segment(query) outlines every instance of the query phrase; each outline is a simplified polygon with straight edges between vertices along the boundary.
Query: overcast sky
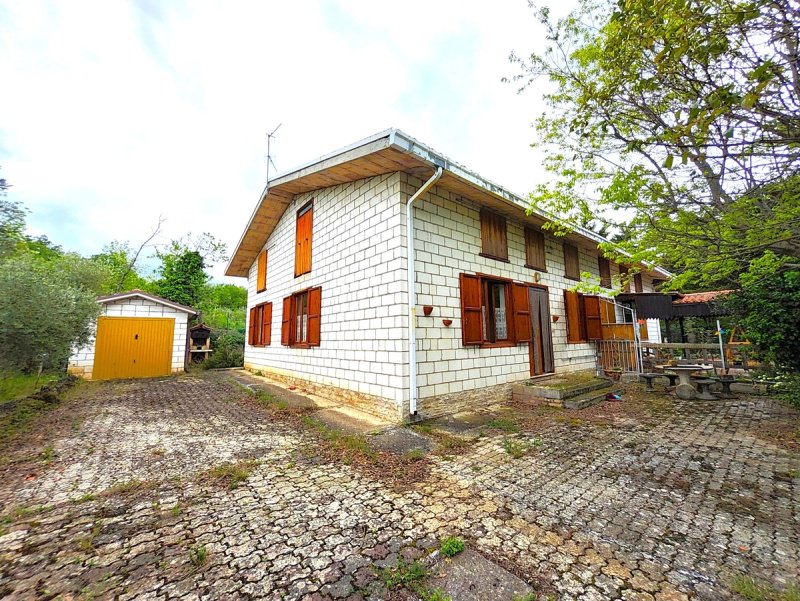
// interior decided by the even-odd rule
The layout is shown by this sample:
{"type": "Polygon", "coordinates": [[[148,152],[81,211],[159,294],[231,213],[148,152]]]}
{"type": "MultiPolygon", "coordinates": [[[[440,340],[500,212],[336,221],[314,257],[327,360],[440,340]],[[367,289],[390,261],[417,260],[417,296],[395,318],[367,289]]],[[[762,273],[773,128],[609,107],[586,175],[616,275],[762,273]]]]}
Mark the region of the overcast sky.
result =
{"type": "MultiPolygon", "coordinates": [[[[540,48],[542,35],[525,0],[401,2],[349,1],[167,1],[0,0],[0,175],[14,185],[8,196],[30,208],[29,230],[85,255],[95,253],[112,240],[143,241],[161,214],[167,219],[159,241],[206,230],[227,243],[231,253],[265,183],[266,132],[282,122],[272,153],[279,173],[389,127],[398,127],[456,161],[518,193],[526,193],[544,177],[537,153],[528,146],[535,136],[530,124],[543,108],[535,89],[518,96],[515,85],[500,82],[502,77],[517,73],[507,58],[512,49],[523,55],[540,48]]],[[[212,273],[220,281],[224,265],[217,265],[212,273]]]]}

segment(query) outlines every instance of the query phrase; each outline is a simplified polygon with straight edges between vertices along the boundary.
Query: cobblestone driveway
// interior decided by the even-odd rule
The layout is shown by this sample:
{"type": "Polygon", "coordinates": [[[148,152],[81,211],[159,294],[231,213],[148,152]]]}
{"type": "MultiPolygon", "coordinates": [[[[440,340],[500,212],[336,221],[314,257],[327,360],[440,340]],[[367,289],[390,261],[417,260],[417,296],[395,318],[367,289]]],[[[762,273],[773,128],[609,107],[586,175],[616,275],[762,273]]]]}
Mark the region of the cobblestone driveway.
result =
{"type": "Polygon", "coordinates": [[[542,417],[518,437],[531,451],[515,460],[505,450],[502,435],[483,437],[462,456],[436,459],[428,479],[398,491],[345,465],[331,464],[297,450],[304,437],[246,401],[244,391],[221,375],[95,385],[48,416],[49,434],[17,449],[0,482],[0,503],[7,522],[0,540],[0,596],[13,599],[47,598],[126,599],[309,599],[382,597],[374,568],[417,557],[447,534],[463,535],[471,547],[522,574],[550,578],[561,599],[726,599],[733,576],[745,573],[782,588],[796,581],[800,568],[800,458],[761,436],[774,423],[800,424],[797,414],[768,399],[675,404],[661,399],[661,413],[637,417],[618,412],[592,420],[566,418],[558,412],[542,417]],[[216,464],[254,458],[260,460],[245,483],[232,491],[206,482],[197,476],[216,464]]]}

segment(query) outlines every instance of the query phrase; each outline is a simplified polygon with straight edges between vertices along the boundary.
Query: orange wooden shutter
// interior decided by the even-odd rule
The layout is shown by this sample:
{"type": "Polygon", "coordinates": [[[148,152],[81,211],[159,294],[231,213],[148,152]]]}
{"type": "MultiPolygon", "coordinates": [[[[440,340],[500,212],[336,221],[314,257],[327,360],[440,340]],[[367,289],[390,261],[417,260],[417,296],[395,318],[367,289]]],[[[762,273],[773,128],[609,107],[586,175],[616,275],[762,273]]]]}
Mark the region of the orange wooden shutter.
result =
{"type": "Polygon", "coordinates": [[[588,340],[598,340],[602,339],[602,329],[600,301],[600,297],[596,296],[582,296],[581,298],[583,305],[586,327],[586,332],[588,340]]]}
{"type": "Polygon", "coordinates": [[[258,256],[257,273],[257,283],[256,292],[263,292],[266,288],[266,280],[267,258],[267,251],[263,250],[258,256]]]}
{"type": "Polygon", "coordinates": [[[545,242],[543,233],[526,227],[525,232],[526,267],[534,268],[542,271],[546,271],[545,242]]]}
{"type": "Polygon", "coordinates": [[[263,305],[263,311],[261,327],[261,334],[260,343],[265,346],[270,344],[271,337],[272,313],[272,303],[267,303],[263,305]]]}
{"type": "Polygon", "coordinates": [[[300,210],[297,215],[296,232],[295,274],[295,277],[311,271],[312,237],[313,205],[309,205],[300,210]]]}
{"type": "Polygon", "coordinates": [[[600,279],[600,286],[607,288],[611,288],[611,273],[610,264],[609,260],[603,257],[598,257],[598,264],[600,279]]]}
{"type": "Polygon", "coordinates": [[[462,341],[464,346],[475,345],[479,345],[483,342],[482,323],[481,280],[479,276],[462,273],[460,277],[461,312],[462,320],[462,341]]]}
{"type": "Polygon", "coordinates": [[[564,290],[565,306],[565,310],[567,321],[567,342],[581,342],[585,340],[583,333],[584,327],[582,323],[580,301],[580,294],[574,291],[564,290]]]}
{"type": "Polygon", "coordinates": [[[291,313],[292,297],[290,296],[283,299],[283,306],[281,330],[281,344],[288,346],[290,343],[291,319],[291,313]]]}
{"type": "Polygon", "coordinates": [[[317,287],[309,290],[308,295],[308,346],[320,346],[321,301],[321,288],[317,287]]]}
{"type": "Polygon", "coordinates": [[[577,247],[568,243],[564,243],[563,247],[564,253],[565,273],[565,277],[570,279],[579,280],[580,278],[579,252],[577,247]]]}
{"type": "Polygon", "coordinates": [[[514,283],[512,290],[512,299],[514,315],[514,327],[516,342],[521,343],[530,342],[532,339],[532,332],[530,320],[530,311],[528,293],[528,286],[524,284],[514,283]]]}
{"type": "Polygon", "coordinates": [[[482,208],[480,215],[481,226],[482,254],[495,258],[503,260],[508,260],[507,234],[507,225],[505,217],[482,208]]]}
{"type": "Polygon", "coordinates": [[[252,307],[249,311],[248,338],[248,344],[252,346],[255,345],[256,339],[256,333],[257,331],[255,321],[256,323],[256,307],[252,307]]]}

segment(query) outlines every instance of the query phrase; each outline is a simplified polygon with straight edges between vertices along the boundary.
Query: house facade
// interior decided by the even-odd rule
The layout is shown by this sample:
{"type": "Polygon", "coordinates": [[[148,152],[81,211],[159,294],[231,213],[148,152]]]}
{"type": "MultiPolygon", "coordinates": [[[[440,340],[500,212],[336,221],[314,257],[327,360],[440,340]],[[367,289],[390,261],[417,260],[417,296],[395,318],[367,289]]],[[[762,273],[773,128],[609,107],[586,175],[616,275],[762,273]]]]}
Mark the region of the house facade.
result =
{"type": "MultiPolygon", "coordinates": [[[[225,273],[248,278],[248,333],[244,367],[395,420],[407,419],[410,413],[428,417],[508,399],[512,383],[539,375],[596,368],[596,347],[591,338],[591,305],[579,294],[570,291],[587,272],[610,287],[621,268],[599,256],[597,234],[582,230],[557,238],[543,228],[546,216],[526,213],[526,202],[438,154],[398,130],[388,130],[270,181],[225,273]],[[408,202],[412,200],[414,306],[409,307],[408,202]],[[409,323],[415,323],[413,357],[409,352],[409,323]]],[[[654,279],[667,277],[666,272],[644,269],[631,283],[639,291],[651,291],[654,279]]]]}

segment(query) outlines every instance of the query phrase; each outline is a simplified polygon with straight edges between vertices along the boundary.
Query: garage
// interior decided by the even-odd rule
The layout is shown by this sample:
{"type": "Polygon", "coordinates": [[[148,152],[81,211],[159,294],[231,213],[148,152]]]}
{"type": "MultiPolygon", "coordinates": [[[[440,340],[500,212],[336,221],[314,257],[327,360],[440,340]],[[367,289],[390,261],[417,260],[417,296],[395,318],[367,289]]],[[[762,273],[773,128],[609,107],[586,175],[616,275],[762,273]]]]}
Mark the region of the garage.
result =
{"type": "Polygon", "coordinates": [[[188,345],[188,321],[197,314],[194,309],[140,290],[98,297],[102,312],[97,321],[94,339],[84,347],[77,350],[70,359],[69,372],[88,379],[102,380],[157,377],[184,371],[186,366],[188,345]]]}

